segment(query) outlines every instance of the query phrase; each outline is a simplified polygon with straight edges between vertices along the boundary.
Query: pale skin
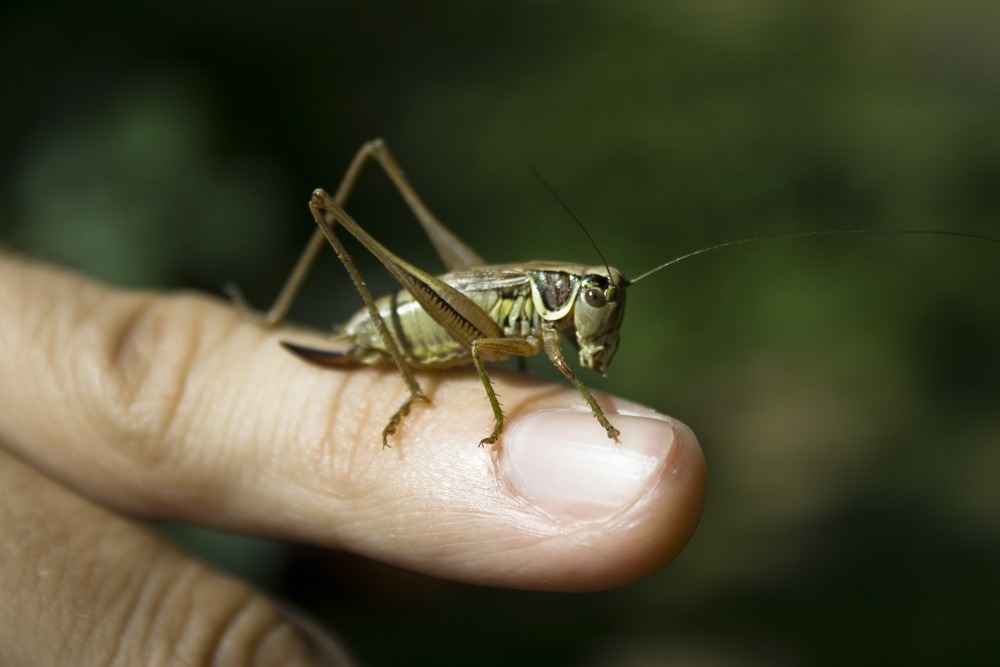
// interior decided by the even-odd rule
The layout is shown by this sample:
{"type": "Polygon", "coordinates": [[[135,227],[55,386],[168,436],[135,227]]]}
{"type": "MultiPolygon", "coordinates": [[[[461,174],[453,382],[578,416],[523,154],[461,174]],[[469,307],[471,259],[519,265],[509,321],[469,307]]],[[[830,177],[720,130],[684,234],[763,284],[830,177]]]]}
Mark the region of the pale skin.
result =
{"type": "Polygon", "coordinates": [[[513,588],[586,592],[626,584],[659,569],[675,557],[689,540],[702,510],[706,481],[704,460],[694,435],[686,427],[621,400],[601,397],[622,431],[621,445],[607,439],[573,387],[497,371],[490,372],[510,422],[494,451],[476,446],[492,414],[474,370],[417,374],[432,405],[416,404],[388,450],[379,439],[386,420],[408,393],[392,367],[334,371],[301,363],[278,345],[283,332],[263,330],[221,300],[193,294],[127,293],[36,262],[0,255],[0,447],[0,664],[173,664],[182,653],[190,664],[349,664],[330,640],[319,640],[262,593],[191,559],[132,521],[133,517],[166,519],[342,549],[443,579],[513,588]],[[616,488],[595,505],[599,482],[584,498],[549,491],[572,484],[531,457],[555,451],[556,470],[573,463],[572,446],[555,443],[527,429],[551,415],[579,421],[580,445],[614,461],[653,461],[641,489],[616,488]]]}

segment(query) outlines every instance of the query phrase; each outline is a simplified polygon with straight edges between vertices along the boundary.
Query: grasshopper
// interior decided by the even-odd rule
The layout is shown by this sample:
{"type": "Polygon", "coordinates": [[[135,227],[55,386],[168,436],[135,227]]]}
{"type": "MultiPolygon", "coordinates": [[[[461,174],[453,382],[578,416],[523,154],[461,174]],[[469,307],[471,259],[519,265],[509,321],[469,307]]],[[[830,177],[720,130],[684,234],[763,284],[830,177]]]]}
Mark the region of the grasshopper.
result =
{"type": "Polygon", "coordinates": [[[473,364],[481,381],[495,417],[492,432],[480,441],[480,446],[495,444],[502,432],[506,419],[484,363],[533,356],[544,350],[549,359],[577,389],[610,439],[617,441],[620,435],[586,385],[577,377],[562,354],[561,339],[565,335],[579,351],[579,365],[605,374],[618,348],[627,287],[664,268],[706,252],[764,240],[823,235],[864,234],[942,234],[1000,243],[999,239],[964,232],[933,230],[825,230],[762,235],[721,243],[676,257],[630,280],[608,264],[594,243],[603,264],[597,265],[543,261],[490,265],[437,220],[418,196],[384,142],[379,138],[360,147],[333,197],[321,188],[313,191],[309,206],[317,228],[270,310],[254,316],[233,287],[229,292],[243,312],[271,328],[281,324],[324,240],[332,246],[366,305],[343,326],[338,337],[351,343],[347,351],[329,351],[282,342],[286,349],[310,363],[337,368],[353,368],[393,361],[410,393],[382,430],[383,448],[416,401],[429,402],[414,375],[415,370],[433,370],[473,364]],[[403,260],[374,239],[343,209],[363,166],[374,159],[387,174],[437,250],[449,272],[435,277],[403,260]],[[335,232],[338,226],[346,230],[382,263],[404,289],[375,300],[335,232]]]}

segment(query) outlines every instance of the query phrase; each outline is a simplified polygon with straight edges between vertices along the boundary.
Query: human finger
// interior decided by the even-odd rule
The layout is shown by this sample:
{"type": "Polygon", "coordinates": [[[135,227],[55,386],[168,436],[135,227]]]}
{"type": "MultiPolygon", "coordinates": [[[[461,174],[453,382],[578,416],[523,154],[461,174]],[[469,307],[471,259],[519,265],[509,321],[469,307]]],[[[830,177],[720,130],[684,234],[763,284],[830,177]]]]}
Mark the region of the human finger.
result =
{"type": "Polygon", "coordinates": [[[394,369],[367,368],[345,372],[318,369],[291,357],[277,344],[284,334],[264,331],[218,301],[191,294],[167,295],[122,292],[37,264],[6,257],[1,265],[0,304],[11,316],[0,329],[0,344],[11,353],[0,361],[0,374],[12,380],[0,388],[0,434],[22,457],[103,503],[141,516],[162,517],[340,547],[429,574],[466,581],[516,587],[573,590],[601,588],[632,581],[668,563],[687,542],[700,516],[705,490],[705,462],[693,434],[682,424],[619,399],[603,399],[622,436],[619,445],[609,440],[572,388],[511,373],[491,372],[510,421],[496,451],[475,446],[491,427],[492,414],[476,374],[465,370],[418,376],[433,405],[415,405],[386,451],[379,436],[386,420],[408,395],[394,369]]]}
{"type": "Polygon", "coordinates": [[[333,642],[256,591],[190,559],[150,533],[76,495],[0,450],[0,590],[0,664],[7,665],[213,664],[266,665],[349,665],[347,655],[333,642]]]}

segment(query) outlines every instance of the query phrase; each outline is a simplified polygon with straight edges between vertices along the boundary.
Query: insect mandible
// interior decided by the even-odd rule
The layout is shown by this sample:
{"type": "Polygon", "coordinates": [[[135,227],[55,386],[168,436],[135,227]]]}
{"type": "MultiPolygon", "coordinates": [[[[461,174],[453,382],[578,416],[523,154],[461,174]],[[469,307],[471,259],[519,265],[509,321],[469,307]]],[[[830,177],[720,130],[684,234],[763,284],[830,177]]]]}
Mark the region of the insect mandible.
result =
{"type": "Polygon", "coordinates": [[[594,243],[603,264],[596,265],[543,261],[490,265],[435,218],[413,189],[382,139],[377,139],[361,146],[333,197],[320,188],[313,192],[309,207],[318,227],[272,306],[264,315],[254,315],[234,288],[228,290],[243,312],[271,328],[281,324],[324,241],[332,246],[366,305],[344,325],[338,337],[352,346],[345,351],[330,351],[283,342],[288,350],[313,364],[347,369],[393,361],[407,385],[409,396],[389,419],[381,435],[384,447],[416,401],[429,402],[413,372],[473,364],[481,381],[495,417],[493,430],[479,445],[495,444],[503,430],[505,417],[485,364],[536,355],[541,351],[577,389],[610,439],[617,441],[619,433],[585,384],[577,377],[563,355],[560,341],[565,335],[579,351],[579,365],[605,374],[618,348],[627,288],[657,271],[697,255],[727,247],[773,239],[826,235],[867,234],[940,234],[1000,243],[1000,239],[964,232],[940,230],[824,230],[760,235],[717,244],[676,257],[630,280],[608,265],[594,243]],[[400,258],[374,239],[343,209],[363,166],[373,158],[385,171],[435,247],[450,272],[435,277],[400,258]],[[334,230],[339,226],[345,229],[379,260],[404,289],[375,300],[334,230]]]}

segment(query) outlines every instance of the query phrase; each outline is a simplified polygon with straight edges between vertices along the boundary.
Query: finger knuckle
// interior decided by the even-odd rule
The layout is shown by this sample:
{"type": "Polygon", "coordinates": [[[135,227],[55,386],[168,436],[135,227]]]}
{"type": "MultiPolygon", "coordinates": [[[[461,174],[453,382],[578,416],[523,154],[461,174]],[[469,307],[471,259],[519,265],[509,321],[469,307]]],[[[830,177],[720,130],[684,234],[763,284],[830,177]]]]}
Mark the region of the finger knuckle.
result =
{"type": "Polygon", "coordinates": [[[181,294],[164,298],[146,299],[140,298],[120,309],[113,318],[104,353],[96,356],[104,368],[93,375],[102,379],[96,397],[103,407],[98,413],[105,416],[103,427],[109,432],[105,442],[116,444],[118,454],[143,469],[157,468],[177,453],[172,444],[178,438],[177,429],[183,429],[184,412],[191,403],[189,379],[206,343],[202,326],[191,326],[204,308],[203,299],[189,295],[181,294]]]}

